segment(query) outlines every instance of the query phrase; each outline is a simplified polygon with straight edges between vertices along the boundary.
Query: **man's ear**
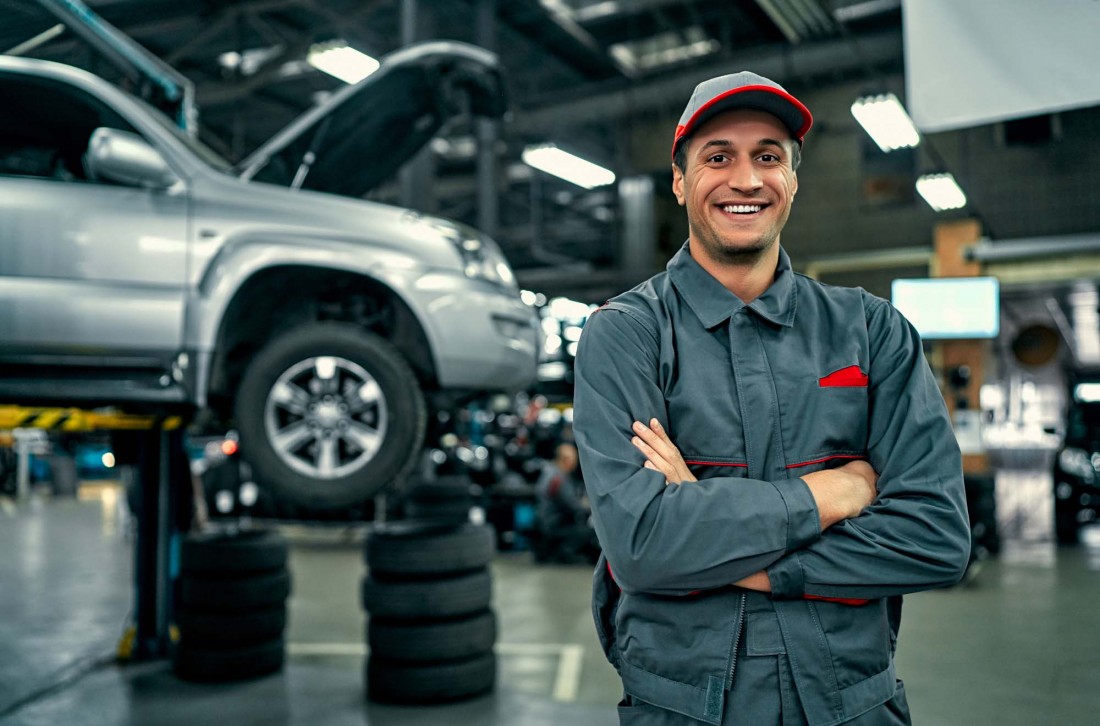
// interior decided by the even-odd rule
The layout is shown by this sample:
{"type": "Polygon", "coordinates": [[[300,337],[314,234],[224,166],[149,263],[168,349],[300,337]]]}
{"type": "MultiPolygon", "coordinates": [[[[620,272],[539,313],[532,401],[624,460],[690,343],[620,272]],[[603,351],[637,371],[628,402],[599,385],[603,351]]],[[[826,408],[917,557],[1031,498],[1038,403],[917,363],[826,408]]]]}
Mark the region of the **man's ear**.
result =
{"type": "Polygon", "coordinates": [[[791,195],[792,199],[796,195],[798,188],[798,181],[797,172],[792,171],[792,188],[791,195]]]}
{"type": "Polygon", "coordinates": [[[672,190],[680,206],[685,206],[684,188],[683,190],[684,179],[683,173],[675,163],[672,166],[673,177],[672,190]]]}

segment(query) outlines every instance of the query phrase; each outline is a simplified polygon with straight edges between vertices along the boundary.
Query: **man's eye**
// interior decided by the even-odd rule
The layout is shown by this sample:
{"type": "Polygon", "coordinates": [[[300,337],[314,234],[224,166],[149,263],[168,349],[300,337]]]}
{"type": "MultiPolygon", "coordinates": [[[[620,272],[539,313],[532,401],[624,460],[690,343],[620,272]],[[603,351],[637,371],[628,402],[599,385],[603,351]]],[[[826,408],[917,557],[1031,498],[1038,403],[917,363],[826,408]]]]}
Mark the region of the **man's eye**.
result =
{"type": "Polygon", "coordinates": [[[708,162],[713,163],[721,163],[727,160],[728,157],[724,154],[716,154],[709,157],[708,162]]]}
{"type": "Polygon", "coordinates": [[[777,155],[769,153],[765,153],[767,154],[762,154],[759,158],[763,161],[773,163],[781,161],[777,155]]]}

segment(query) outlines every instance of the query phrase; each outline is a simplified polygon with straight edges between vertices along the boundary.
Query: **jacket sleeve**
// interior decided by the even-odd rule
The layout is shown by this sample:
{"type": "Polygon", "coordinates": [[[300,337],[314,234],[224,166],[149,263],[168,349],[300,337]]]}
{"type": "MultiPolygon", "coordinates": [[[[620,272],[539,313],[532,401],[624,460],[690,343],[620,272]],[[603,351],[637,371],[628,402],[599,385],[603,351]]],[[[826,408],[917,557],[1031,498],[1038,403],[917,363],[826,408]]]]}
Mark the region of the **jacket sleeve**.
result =
{"type": "Polygon", "coordinates": [[[818,596],[836,598],[877,598],[954,584],[962,577],[969,557],[970,537],[960,453],[943,398],[924,358],[920,339],[914,328],[888,302],[864,293],[870,344],[869,436],[868,445],[869,462],[879,475],[877,498],[861,515],[829,527],[819,540],[796,552],[792,552],[767,569],[774,597],[818,596]]]}
{"type": "Polygon", "coordinates": [[[672,595],[725,586],[766,567],[788,551],[801,547],[820,537],[820,522],[812,495],[802,479],[788,479],[772,482],[749,479],[711,478],[681,486],[666,485],[664,475],[643,467],[645,458],[631,443],[631,423],[656,417],[675,440],[675,430],[669,426],[665,400],[658,382],[659,352],[658,336],[637,312],[605,307],[588,318],[576,358],[574,428],[596,531],[617,583],[625,591],[672,595]]]}

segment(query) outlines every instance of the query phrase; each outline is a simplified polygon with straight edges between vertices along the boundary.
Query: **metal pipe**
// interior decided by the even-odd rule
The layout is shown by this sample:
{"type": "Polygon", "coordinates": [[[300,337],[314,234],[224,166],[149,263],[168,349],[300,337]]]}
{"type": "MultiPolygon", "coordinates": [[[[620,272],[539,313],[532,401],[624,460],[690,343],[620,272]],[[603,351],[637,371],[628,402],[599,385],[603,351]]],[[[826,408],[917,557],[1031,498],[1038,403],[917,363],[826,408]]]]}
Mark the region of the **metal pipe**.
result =
{"type": "Polygon", "coordinates": [[[3,55],[16,56],[22,55],[46,43],[64,33],[65,28],[64,24],[59,23],[27,40],[22,42],[8,50],[3,52],[3,55]]]}
{"type": "Polygon", "coordinates": [[[194,101],[194,84],[187,78],[92,11],[80,0],[37,0],[41,5],[69,26],[76,33],[123,71],[132,77],[148,79],[161,88],[168,100],[178,103],[177,124],[191,135],[197,134],[197,111],[194,101]]]}
{"type": "Polygon", "coordinates": [[[835,24],[832,17],[825,13],[818,0],[787,0],[788,4],[792,6],[798,11],[802,11],[804,16],[813,27],[817,30],[819,35],[834,35],[837,31],[835,24]]]}
{"type": "Polygon", "coordinates": [[[842,272],[928,265],[934,255],[930,247],[906,247],[901,248],[849,253],[813,259],[806,262],[805,275],[816,279],[823,273],[842,271],[842,272]]]}
{"type": "Polygon", "coordinates": [[[1100,254],[1100,235],[1093,234],[1027,238],[1015,240],[996,242],[985,240],[967,248],[964,253],[965,260],[986,263],[992,263],[1096,252],[1100,254]]]}
{"type": "Polygon", "coordinates": [[[780,3],[785,10],[787,17],[796,19],[803,29],[804,36],[819,36],[822,34],[820,29],[811,14],[803,4],[797,0],[774,0],[775,2],[780,3]]]}

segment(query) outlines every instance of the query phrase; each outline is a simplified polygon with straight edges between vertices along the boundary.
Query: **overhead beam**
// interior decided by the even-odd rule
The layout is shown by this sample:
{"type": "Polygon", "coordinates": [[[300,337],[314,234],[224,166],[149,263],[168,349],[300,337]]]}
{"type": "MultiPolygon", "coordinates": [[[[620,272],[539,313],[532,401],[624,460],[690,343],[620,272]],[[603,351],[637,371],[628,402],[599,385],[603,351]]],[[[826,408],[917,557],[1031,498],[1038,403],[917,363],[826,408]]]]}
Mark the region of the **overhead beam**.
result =
{"type": "Polygon", "coordinates": [[[598,121],[611,122],[621,118],[666,107],[672,98],[682,103],[696,84],[709,78],[743,69],[751,69],[782,84],[816,75],[843,72],[864,71],[868,60],[879,63],[894,61],[903,56],[902,37],[899,30],[859,36],[860,52],[856,52],[848,40],[836,39],[801,44],[793,48],[786,44],[743,53],[652,80],[639,79],[630,84],[615,82],[586,84],[584,93],[551,101],[523,110],[517,110],[510,128],[519,134],[560,130],[563,125],[598,121]]]}

